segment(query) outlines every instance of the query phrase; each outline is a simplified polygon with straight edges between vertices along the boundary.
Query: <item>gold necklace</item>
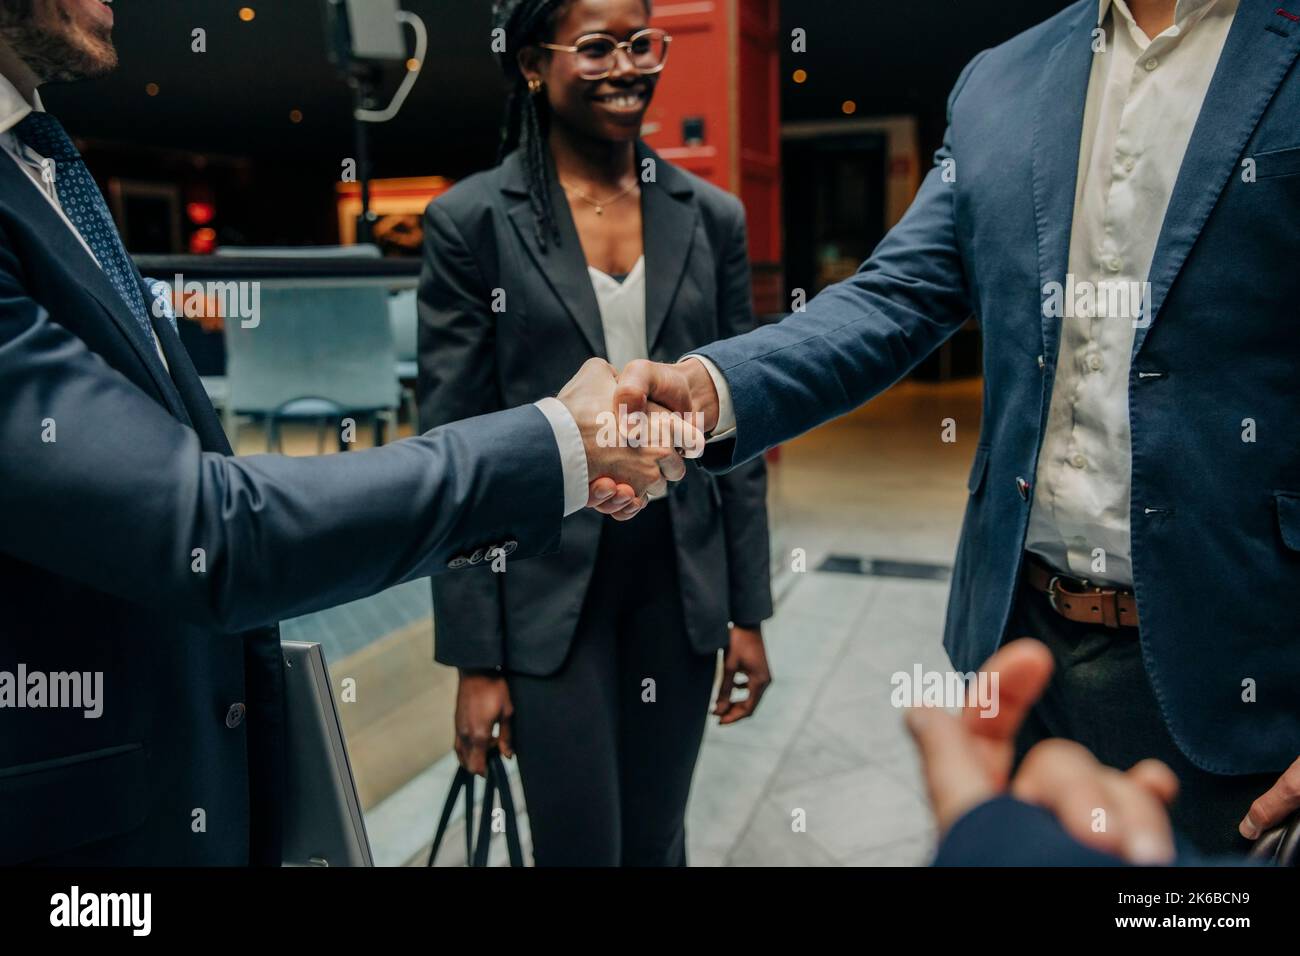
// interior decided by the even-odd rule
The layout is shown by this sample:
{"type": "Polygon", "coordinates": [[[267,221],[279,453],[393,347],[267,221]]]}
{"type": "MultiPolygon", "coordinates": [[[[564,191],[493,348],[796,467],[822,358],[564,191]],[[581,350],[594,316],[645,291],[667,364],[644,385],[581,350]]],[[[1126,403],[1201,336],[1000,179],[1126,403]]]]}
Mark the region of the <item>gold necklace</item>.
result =
{"type": "Polygon", "coordinates": [[[572,193],[585,202],[593,207],[598,216],[603,216],[605,208],[618,202],[637,188],[638,182],[634,180],[630,185],[617,195],[608,200],[600,201],[593,199],[580,189],[568,185],[561,180],[561,184],[567,193],[572,193]]]}

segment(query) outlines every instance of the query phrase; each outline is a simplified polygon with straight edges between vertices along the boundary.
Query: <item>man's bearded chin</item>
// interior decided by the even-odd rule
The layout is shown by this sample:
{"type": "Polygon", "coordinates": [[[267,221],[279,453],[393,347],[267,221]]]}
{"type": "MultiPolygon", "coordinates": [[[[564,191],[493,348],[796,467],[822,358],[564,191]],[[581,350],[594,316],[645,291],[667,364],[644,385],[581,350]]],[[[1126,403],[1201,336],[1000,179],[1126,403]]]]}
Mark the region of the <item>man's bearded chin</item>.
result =
{"type": "Polygon", "coordinates": [[[101,77],[116,68],[118,60],[109,30],[82,29],[57,10],[48,16],[33,15],[33,0],[0,0],[0,37],[39,79],[41,83],[74,81],[101,77]]]}

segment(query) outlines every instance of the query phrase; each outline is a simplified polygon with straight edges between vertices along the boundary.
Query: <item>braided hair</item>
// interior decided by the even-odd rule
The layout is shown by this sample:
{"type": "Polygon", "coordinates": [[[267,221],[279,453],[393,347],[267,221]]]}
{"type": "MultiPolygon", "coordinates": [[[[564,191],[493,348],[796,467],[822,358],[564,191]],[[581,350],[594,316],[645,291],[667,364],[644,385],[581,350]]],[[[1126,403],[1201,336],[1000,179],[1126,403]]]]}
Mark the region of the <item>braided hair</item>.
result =
{"type": "MultiPolygon", "coordinates": [[[[535,218],[537,241],[543,250],[547,248],[549,235],[559,245],[560,235],[551,199],[551,157],[547,142],[549,111],[545,98],[532,92],[518,62],[518,53],[529,46],[553,40],[555,25],[573,0],[495,0],[493,10],[493,27],[502,31],[506,41],[505,48],[498,56],[502,70],[510,84],[498,157],[498,164],[510,151],[520,150],[528,181],[530,205],[535,218]]],[[[649,11],[651,0],[644,0],[649,11]]]]}

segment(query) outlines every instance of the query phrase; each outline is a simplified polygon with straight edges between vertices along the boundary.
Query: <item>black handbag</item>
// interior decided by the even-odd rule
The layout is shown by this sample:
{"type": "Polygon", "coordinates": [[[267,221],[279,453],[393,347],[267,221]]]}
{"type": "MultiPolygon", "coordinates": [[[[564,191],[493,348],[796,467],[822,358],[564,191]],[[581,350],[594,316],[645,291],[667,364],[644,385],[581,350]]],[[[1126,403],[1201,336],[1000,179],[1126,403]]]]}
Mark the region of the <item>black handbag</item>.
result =
{"type": "Polygon", "coordinates": [[[509,781],[503,761],[498,751],[494,750],[488,753],[486,786],[479,818],[477,842],[473,836],[475,776],[463,767],[458,767],[443,807],[426,866],[433,866],[457,799],[464,792],[465,836],[467,866],[486,867],[491,836],[494,805],[498,796],[504,819],[508,855],[511,867],[524,867],[516,815],[509,781]]]}
{"type": "Polygon", "coordinates": [[[1284,867],[1300,867],[1300,811],[1282,824],[1265,832],[1256,842],[1248,854],[1249,860],[1284,867]]]}

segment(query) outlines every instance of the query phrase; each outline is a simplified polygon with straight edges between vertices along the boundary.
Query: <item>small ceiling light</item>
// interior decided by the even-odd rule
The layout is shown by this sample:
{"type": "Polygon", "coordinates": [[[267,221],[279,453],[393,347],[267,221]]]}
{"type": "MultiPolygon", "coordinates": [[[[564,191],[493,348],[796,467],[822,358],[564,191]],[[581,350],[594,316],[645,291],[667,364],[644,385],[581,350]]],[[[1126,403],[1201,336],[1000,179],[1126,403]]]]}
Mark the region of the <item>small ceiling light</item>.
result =
{"type": "Polygon", "coordinates": [[[194,201],[187,204],[186,209],[187,216],[192,223],[198,226],[205,226],[212,222],[215,215],[215,209],[212,203],[203,201],[194,201]]]}
{"type": "Polygon", "coordinates": [[[295,109],[290,111],[289,117],[291,122],[295,124],[301,123],[303,119],[303,114],[301,110],[295,109]]]}
{"type": "Polygon", "coordinates": [[[794,71],[792,78],[796,84],[801,84],[805,83],[808,77],[807,71],[800,69],[794,71]]]}
{"type": "Polygon", "coordinates": [[[160,88],[158,84],[151,82],[146,85],[145,90],[148,96],[153,97],[157,96],[160,92],[160,88]]]}
{"type": "Polygon", "coordinates": [[[239,18],[244,22],[250,22],[254,20],[256,16],[256,11],[250,7],[242,7],[238,13],[239,18]]]}
{"type": "Polygon", "coordinates": [[[211,254],[215,251],[217,244],[217,233],[210,226],[198,229],[192,233],[189,239],[189,253],[197,255],[206,255],[211,254]]]}
{"type": "Polygon", "coordinates": [[[857,104],[852,100],[846,100],[842,105],[842,112],[846,115],[851,115],[855,113],[857,109],[857,104]]]}

